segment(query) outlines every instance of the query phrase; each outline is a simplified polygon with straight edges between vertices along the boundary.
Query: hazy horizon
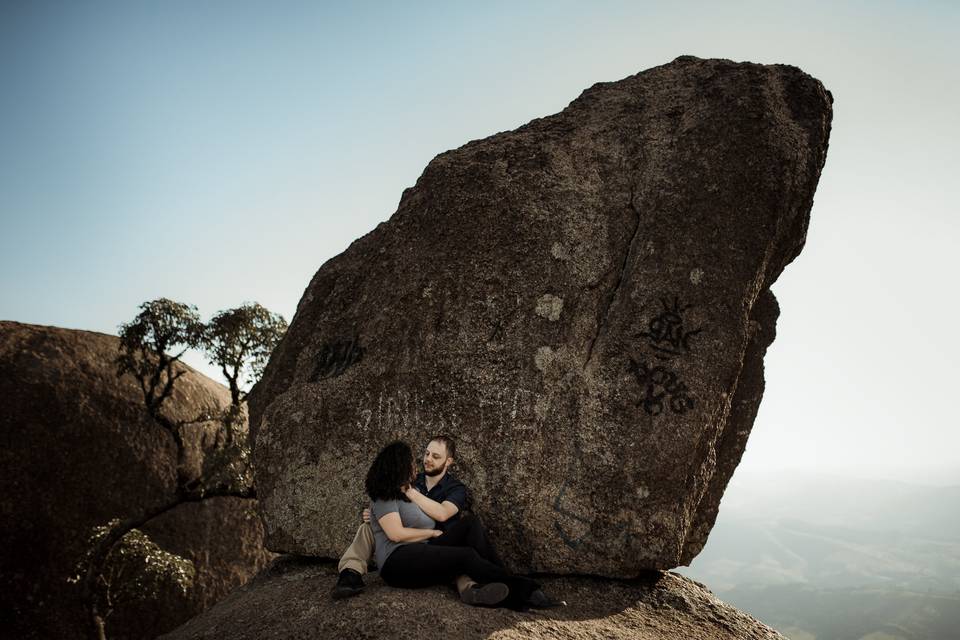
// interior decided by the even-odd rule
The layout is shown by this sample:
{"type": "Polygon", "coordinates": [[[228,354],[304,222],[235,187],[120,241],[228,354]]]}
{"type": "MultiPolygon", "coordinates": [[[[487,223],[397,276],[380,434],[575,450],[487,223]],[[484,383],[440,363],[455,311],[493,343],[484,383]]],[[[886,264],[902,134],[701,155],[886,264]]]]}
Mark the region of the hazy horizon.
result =
{"type": "MultiPolygon", "coordinates": [[[[203,317],[254,300],[289,319],[315,270],[394,212],[400,196],[436,154],[559,111],[595,82],[617,80],[684,55],[793,64],[821,80],[835,96],[833,130],[804,250],[772,287],[781,307],[776,339],[765,356],[766,391],[737,476],[784,469],[941,485],[960,483],[960,432],[950,402],[960,359],[954,252],[960,238],[958,160],[960,89],[953,81],[959,7],[948,3],[856,2],[775,6],[764,2],[651,4],[630,2],[489,4],[482,10],[440,3],[327,5],[320,3],[88,3],[13,2],[0,4],[0,136],[0,319],[114,333],[144,301],[164,296],[198,306],[203,317]]],[[[219,381],[219,374],[192,353],[185,361],[219,381]]]]}

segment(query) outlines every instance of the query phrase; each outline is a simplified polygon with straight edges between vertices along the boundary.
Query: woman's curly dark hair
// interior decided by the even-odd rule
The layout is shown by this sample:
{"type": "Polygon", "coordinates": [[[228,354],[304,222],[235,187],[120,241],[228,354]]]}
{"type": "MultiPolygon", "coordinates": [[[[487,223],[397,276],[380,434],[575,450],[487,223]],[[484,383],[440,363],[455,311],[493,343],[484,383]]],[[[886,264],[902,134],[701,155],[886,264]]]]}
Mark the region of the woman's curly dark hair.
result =
{"type": "Polygon", "coordinates": [[[412,482],[413,457],[412,450],[408,444],[402,441],[395,441],[387,445],[379,452],[369,468],[365,481],[365,488],[367,493],[372,500],[399,500],[410,502],[401,489],[402,485],[412,482]]]}

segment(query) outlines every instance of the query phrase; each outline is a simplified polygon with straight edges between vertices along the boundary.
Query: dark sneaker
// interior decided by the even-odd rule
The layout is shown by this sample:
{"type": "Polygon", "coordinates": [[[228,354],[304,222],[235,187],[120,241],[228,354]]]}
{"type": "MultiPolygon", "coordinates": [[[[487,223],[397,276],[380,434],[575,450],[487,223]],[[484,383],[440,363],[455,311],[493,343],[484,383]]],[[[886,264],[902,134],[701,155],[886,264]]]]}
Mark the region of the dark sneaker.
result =
{"type": "Polygon", "coordinates": [[[541,589],[536,589],[531,593],[526,602],[527,605],[533,608],[542,609],[567,606],[566,601],[560,600],[555,600],[546,595],[541,589]]]}
{"type": "Polygon", "coordinates": [[[493,606],[505,600],[509,594],[509,588],[505,583],[493,582],[481,586],[476,584],[464,590],[461,594],[461,600],[466,604],[473,606],[493,606]]]}
{"type": "Polygon", "coordinates": [[[331,593],[333,599],[341,599],[356,595],[362,592],[365,587],[361,574],[354,570],[350,569],[345,569],[339,573],[338,580],[331,593]]]}

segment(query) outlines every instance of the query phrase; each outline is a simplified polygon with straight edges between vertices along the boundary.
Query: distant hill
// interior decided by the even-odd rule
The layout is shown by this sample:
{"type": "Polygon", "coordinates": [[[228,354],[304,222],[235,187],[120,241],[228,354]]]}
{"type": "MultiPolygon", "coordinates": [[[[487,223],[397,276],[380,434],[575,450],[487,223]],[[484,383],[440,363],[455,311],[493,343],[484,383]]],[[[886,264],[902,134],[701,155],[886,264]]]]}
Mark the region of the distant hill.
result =
{"type": "Polygon", "coordinates": [[[960,636],[960,594],[935,594],[865,588],[821,589],[798,585],[739,587],[723,594],[722,599],[730,604],[748,612],[794,640],[955,640],[960,636]]]}
{"type": "Polygon", "coordinates": [[[689,567],[677,571],[706,584],[722,599],[772,625],[793,640],[891,640],[960,638],[960,487],[928,487],[897,482],[786,473],[735,477],[724,496],[717,522],[703,551],[689,567]]]}
{"type": "Polygon", "coordinates": [[[689,567],[679,571],[710,586],[718,594],[740,586],[756,586],[801,583],[822,588],[869,586],[950,593],[960,589],[960,487],[926,487],[894,482],[786,474],[778,476],[735,478],[724,497],[717,521],[705,548],[689,567]]]}

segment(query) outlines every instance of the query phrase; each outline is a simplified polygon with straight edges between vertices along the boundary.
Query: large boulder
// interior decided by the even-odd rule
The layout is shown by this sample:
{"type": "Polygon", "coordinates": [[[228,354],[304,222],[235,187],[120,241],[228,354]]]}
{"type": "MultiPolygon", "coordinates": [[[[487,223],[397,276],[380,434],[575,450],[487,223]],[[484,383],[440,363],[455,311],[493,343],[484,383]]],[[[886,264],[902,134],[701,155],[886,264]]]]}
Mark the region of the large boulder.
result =
{"type": "Polygon", "coordinates": [[[334,602],[327,595],[336,580],[335,566],[306,559],[283,556],[250,582],[226,597],[220,603],[166,636],[162,640],[279,640],[333,638],[432,638],[510,640],[550,639],[560,640],[785,640],[784,636],[758,620],[717,599],[705,586],[673,573],[655,572],[636,580],[620,581],[583,577],[542,578],[544,587],[550,594],[568,601],[569,607],[523,613],[508,610],[471,607],[461,604],[452,586],[418,590],[393,589],[377,578],[368,579],[368,588],[360,597],[334,602]]]}
{"type": "MultiPolygon", "coordinates": [[[[0,325],[0,433],[3,439],[0,448],[0,512],[3,524],[0,534],[0,637],[35,638],[87,638],[87,623],[80,605],[78,586],[68,583],[84,553],[93,528],[173,499],[176,476],[176,451],[171,437],[147,417],[138,383],[131,376],[115,377],[119,338],[99,333],[2,321],[0,325]]],[[[254,575],[273,556],[263,548],[263,532],[254,501],[226,497],[178,506],[145,526],[152,563],[174,554],[192,563],[193,578],[185,592],[174,583],[157,598],[120,602],[107,621],[108,638],[149,638],[178,626],[254,575]]],[[[223,407],[231,401],[228,389],[182,364],[177,371],[185,369],[163,411],[174,420],[192,419],[214,402],[223,407]]],[[[216,424],[204,422],[186,430],[187,464],[191,477],[197,475],[216,433],[216,424]]]]}
{"type": "Polygon", "coordinates": [[[378,447],[397,437],[421,447],[435,432],[448,432],[459,440],[458,474],[474,491],[475,504],[507,561],[516,570],[626,577],[688,563],[705,543],[727,482],[740,459],[762,394],[764,353],[773,336],[778,307],[769,287],[803,246],[813,197],[826,156],[833,100],[820,82],[794,67],[683,57],[622,80],[595,84],[559,113],[437,155],[402,197],[395,215],[322,266],[307,287],[288,331],[250,397],[257,484],[271,550],[336,558],[349,541],[363,502],[363,476],[378,447]]]}

